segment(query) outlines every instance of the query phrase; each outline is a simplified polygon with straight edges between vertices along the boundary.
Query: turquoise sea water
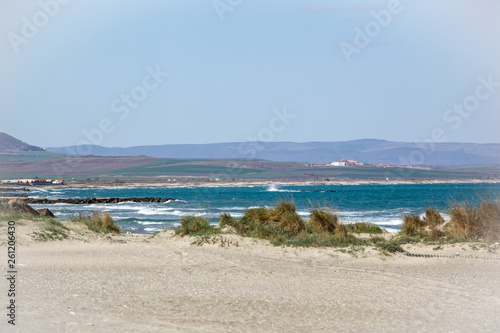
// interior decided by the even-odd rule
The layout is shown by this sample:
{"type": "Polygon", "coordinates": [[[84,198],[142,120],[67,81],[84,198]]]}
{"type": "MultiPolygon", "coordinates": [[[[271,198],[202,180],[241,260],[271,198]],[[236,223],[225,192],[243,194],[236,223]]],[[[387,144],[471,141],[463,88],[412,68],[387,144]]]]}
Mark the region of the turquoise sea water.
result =
{"type": "Polygon", "coordinates": [[[29,192],[29,197],[64,198],[123,197],[165,197],[178,199],[164,203],[138,203],[126,202],[115,204],[72,205],[67,204],[43,205],[32,205],[35,209],[48,207],[60,219],[68,219],[71,214],[96,210],[107,211],[111,214],[124,231],[130,231],[136,233],[151,233],[179,225],[182,216],[189,215],[205,216],[216,224],[221,213],[228,212],[234,217],[241,217],[244,211],[250,207],[275,205],[280,199],[293,199],[301,216],[307,220],[311,206],[327,206],[335,209],[344,223],[361,222],[370,222],[392,231],[397,231],[401,226],[403,216],[407,214],[422,214],[428,206],[436,207],[445,213],[451,202],[488,195],[497,197],[500,193],[500,184],[489,183],[469,184],[413,184],[383,185],[344,185],[266,186],[226,187],[193,187],[159,188],[155,187],[100,189],[52,189],[36,188],[29,192]]]}

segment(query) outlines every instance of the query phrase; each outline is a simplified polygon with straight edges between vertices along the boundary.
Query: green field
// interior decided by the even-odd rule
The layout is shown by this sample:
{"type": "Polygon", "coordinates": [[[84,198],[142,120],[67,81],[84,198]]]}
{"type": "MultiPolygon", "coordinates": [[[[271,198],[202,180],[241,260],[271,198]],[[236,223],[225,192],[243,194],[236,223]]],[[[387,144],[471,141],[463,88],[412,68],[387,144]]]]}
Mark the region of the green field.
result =
{"type": "Polygon", "coordinates": [[[159,161],[129,168],[113,170],[107,174],[111,175],[116,175],[141,177],[170,176],[209,177],[228,178],[309,178],[331,178],[378,179],[455,179],[488,177],[496,174],[498,176],[499,172],[488,173],[486,174],[476,169],[470,169],[462,168],[458,170],[454,169],[444,170],[427,170],[399,168],[349,167],[306,167],[302,164],[297,163],[295,168],[290,168],[290,164],[286,164],[286,169],[281,169],[275,165],[270,170],[268,164],[262,168],[238,167],[234,167],[200,164],[205,161],[189,160],[168,160],[166,161],[159,161]]]}
{"type": "Polygon", "coordinates": [[[182,164],[180,165],[173,165],[157,166],[151,167],[150,165],[144,166],[140,166],[115,170],[109,173],[114,174],[124,174],[147,175],[203,175],[226,174],[251,174],[249,173],[260,174],[265,170],[242,168],[235,168],[219,166],[200,165],[192,164],[182,164]]]}
{"type": "Polygon", "coordinates": [[[0,154],[0,161],[38,161],[45,160],[53,158],[62,157],[66,156],[67,155],[57,153],[47,152],[24,152],[22,153],[0,154]]]}
{"type": "Polygon", "coordinates": [[[231,179],[311,179],[315,180],[330,179],[365,179],[369,180],[406,179],[500,179],[500,166],[494,165],[434,169],[428,170],[401,168],[378,168],[367,166],[343,167],[307,167],[305,163],[287,162],[275,162],[262,160],[190,159],[158,159],[130,157],[74,157],[50,161],[51,158],[69,157],[65,155],[43,152],[32,152],[34,153],[0,155],[0,173],[0,179],[31,178],[96,179],[131,179],[144,178],[160,179],[164,177],[170,177],[178,179],[206,179],[210,178],[231,179]],[[70,172],[62,176],[53,174],[54,168],[59,163],[70,163],[70,172]],[[25,169],[25,173],[15,173],[21,166],[25,169]],[[12,161],[22,162],[18,165],[12,166],[12,161]]]}

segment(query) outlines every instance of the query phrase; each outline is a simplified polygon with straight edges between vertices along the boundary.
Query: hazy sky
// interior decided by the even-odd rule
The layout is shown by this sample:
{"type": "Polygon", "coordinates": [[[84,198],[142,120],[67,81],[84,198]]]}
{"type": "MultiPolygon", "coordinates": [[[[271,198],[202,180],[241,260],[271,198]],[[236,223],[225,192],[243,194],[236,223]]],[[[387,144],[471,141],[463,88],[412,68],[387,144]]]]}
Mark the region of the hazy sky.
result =
{"type": "Polygon", "coordinates": [[[126,146],[154,144],[234,142],[252,140],[297,141],[339,141],[366,138],[375,138],[400,141],[500,142],[500,0],[391,0],[377,1],[333,0],[153,0],[135,1],[113,0],[60,0],[22,1],[0,0],[0,130],[29,143],[46,147],[72,145],[87,141],[107,146],[126,146]]]}

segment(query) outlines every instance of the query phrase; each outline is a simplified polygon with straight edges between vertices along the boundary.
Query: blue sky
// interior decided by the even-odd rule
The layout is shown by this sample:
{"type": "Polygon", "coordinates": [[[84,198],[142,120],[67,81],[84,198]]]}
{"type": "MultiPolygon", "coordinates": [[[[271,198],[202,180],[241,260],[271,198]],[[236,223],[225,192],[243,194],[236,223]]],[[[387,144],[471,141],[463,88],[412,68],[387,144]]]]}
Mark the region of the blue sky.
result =
{"type": "Polygon", "coordinates": [[[30,143],[46,147],[72,145],[89,142],[111,147],[156,144],[235,142],[257,139],[280,141],[339,141],[368,138],[402,141],[428,141],[500,143],[500,19],[500,2],[493,0],[396,0],[382,1],[328,0],[266,0],[90,1],[68,0],[14,1],[0,0],[0,130],[30,143]],[[276,114],[288,115],[284,122],[276,114]]]}

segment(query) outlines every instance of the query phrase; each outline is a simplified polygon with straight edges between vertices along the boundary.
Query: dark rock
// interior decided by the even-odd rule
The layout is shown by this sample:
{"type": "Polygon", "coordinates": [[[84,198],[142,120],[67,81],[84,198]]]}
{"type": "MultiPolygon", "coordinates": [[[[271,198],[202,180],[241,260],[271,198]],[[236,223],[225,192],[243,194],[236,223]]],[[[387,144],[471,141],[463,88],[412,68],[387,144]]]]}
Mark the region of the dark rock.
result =
{"type": "Polygon", "coordinates": [[[39,216],[51,217],[55,217],[55,216],[49,209],[45,208],[43,209],[38,209],[37,212],[41,215],[39,216]]]}
{"type": "Polygon", "coordinates": [[[29,196],[25,193],[6,193],[0,192],[0,197],[26,197],[29,196]]]}
{"type": "Polygon", "coordinates": [[[56,203],[79,204],[87,204],[110,203],[114,203],[112,204],[123,202],[153,202],[158,203],[171,201],[176,199],[170,198],[148,197],[146,198],[94,198],[76,199],[72,198],[60,199],[49,199],[45,198],[41,199],[30,198],[24,199],[24,203],[35,204],[52,204],[56,203]]]}
{"type": "Polygon", "coordinates": [[[39,216],[40,214],[26,203],[22,200],[18,198],[16,198],[9,201],[8,204],[11,210],[21,213],[26,213],[30,214],[34,216],[39,216]]]}

